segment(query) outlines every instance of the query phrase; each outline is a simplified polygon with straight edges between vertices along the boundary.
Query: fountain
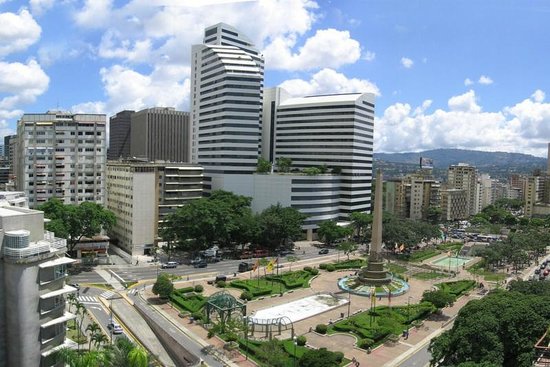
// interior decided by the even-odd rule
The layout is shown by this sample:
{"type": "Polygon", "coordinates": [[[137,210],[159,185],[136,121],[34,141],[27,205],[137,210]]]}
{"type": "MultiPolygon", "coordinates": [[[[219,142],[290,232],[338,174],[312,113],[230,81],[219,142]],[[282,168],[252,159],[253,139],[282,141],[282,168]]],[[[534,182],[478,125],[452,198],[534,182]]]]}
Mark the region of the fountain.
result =
{"type": "Polygon", "coordinates": [[[382,192],[383,184],[381,171],[379,169],[377,173],[376,183],[372,232],[370,251],[367,266],[361,268],[357,275],[345,277],[339,280],[338,285],[343,290],[360,295],[368,296],[374,293],[378,296],[387,296],[391,293],[392,296],[403,294],[409,289],[409,285],[403,280],[395,277],[384,268],[384,260],[381,254],[382,248],[382,192]]]}

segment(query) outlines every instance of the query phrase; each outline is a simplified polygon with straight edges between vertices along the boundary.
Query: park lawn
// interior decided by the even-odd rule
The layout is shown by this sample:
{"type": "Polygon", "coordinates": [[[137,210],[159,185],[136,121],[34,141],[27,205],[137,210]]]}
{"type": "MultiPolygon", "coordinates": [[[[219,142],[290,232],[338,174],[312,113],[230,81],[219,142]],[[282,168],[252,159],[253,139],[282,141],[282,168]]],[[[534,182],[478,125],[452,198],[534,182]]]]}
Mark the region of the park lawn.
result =
{"type": "Polygon", "coordinates": [[[407,270],[408,269],[404,266],[392,263],[391,263],[389,264],[388,265],[388,269],[391,273],[398,274],[402,274],[406,272],[407,270]]]}
{"type": "Polygon", "coordinates": [[[412,277],[422,280],[429,280],[443,278],[449,277],[446,274],[437,272],[420,272],[412,275],[412,277]]]}
{"type": "Polygon", "coordinates": [[[386,339],[392,335],[400,335],[402,331],[408,329],[412,321],[424,319],[435,311],[435,307],[428,302],[417,304],[411,304],[408,306],[391,307],[383,306],[377,307],[375,311],[371,312],[371,310],[363,312],[329,326],[327,332],[331,334],[339,332],[343,332],[352,334],[358,337],[360,346],[365,349],[374,347],[383,343],[386,339]]]}
{"type": "Polygon", "coordinates": [[[311,272],[303,270],[297,270],[299,271],[288,272],[277,275],[273,274],[269,274],[263,277],[244,280],[234,280],[229,283],[230,287],[238,288],[250,292],[253,298],[274,294],[278,294],[286,292],[292,289],[301,288],[299,287],[308,288],[309,286],[309,280],[314,276],[311,272]]]}
{"type": "MultiPolygon", "coordinates": [[[[282,353],[275,353],[274,355],[276,359],[277,366],[291,367],[295,367],[299,358],[307,351],[311,349],[304,346],[298,346],[294,344],[294,341],[288,339],[281,341],[276,341],[282,353]]],[[[260,366],[273,366],[273,357],[267,352],[269,351],[262,348],[262,345],[268,343],[254,340],[242,339],[242,338],[238,340],[240,350],[245,353],[260,366]]],[[[350,360],[344,358],[340,364],[342,367],[349,364],[350,360]]]]}
{"type": "Polygon", "coordinates": [[[409,256],[408,260],[411,262],[420,262],[438,255],[440,254],[440,251],[436,249],[431,248],[429,249],[417,250],[412,252],[409,256]]]}
{"type": "Polygon", "coordinates": [[[80,338],[79,339],[79,334],[77,329],[75,328],[68,328],[66,335],[67,338],[70,339],[78,344],[84,344],[88,342],[88,340],[85,334],[81,332],[80,334],[80,338]]]}
{"type": "Polygon", "coordinates": [[[191,293],[183,293],[176,290],[170,295],[170,299],[173,305],[175,305],[179,310],[184,311],[188,311],[192,313],[200,311],[203,308],[207,301],[207,298],[199,294],[191,293]]]}
{"type": "Polygon", "coordinates": [[[458,298],[475,287],[476,282],[472,280],[458,280],[460,281],[447,282],[435,284],[435,286],[444,291],[451,294],[457,298],[458,298]]]}
{"type": "Polygon", "coordinates": [[[472,268],[468,270],[468,271],[473,274],[483,277],[485,281],[489,281],[498,282],[503,280],[507,278],[507,274],[503,273],[489,271],[483,268],[472,268]]]}
{"type": "Polygon", "coordinates": [[[461,250],[463,246],[463,243],[459,242],[445,242],[447,243],[442,243],[438,245],[437,244],[437,249],[446,252],[450,251],[454,253],[461,250]]]}

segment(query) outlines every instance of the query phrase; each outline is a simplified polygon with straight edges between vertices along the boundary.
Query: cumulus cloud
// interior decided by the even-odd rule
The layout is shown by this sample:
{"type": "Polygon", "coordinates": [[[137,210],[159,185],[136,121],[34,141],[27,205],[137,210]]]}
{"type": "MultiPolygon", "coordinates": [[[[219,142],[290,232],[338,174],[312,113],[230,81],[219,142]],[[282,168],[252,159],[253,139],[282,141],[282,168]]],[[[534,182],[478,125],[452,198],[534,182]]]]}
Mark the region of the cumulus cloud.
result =
{"type": "Polygon", "coordinates": [[[78,25],[85,28],[101,28],[107,24],[112,20],[111,16],[113,1],[111,0],[85,0],[83,8],[79,11],[75,13],[75,20],[78,25]]]}
{"type": "Polygon", "coordinates": [[[40,15],[47,11],[48,10],[53,7],[54,3],[54,0],[30,0],[29,2],[32,13],[36,15],[40,15]]]}
{"type": "Polygon", "coordinates": [[[421,106],[415,108],[407,103],[396,103],[386,108],[381,117],[375,119],[375,150],[390,152],[417,151],[430,149],[454,147],[458,148],[529,153],[544,156],[547,148],[546,144],[550,139],[550,103],[543,103],[545,93],[539,89],[528,98],[514,105],[495,112],[484,112],[476,102],[476,97],[473,91],[449,98],[448,102],[449,110],[438,109],[431,113],[427,112],[427,108],[431,105],[431,101],[424,101],[421,106]]]}
{"type": "Polygon", "coordinates": [[[343,74],[330,69],[323,69],[312,76],[310,80],[296,79],[287,80],[279,85],[293,96],[301,96],[318,94],[339,93],[346,93],[357,92],[372,93],[378,96],[380,95],[379,88],[373,83],[368,80],[353,78],[348,78],[343,74]]]}
{"type": "Polygon", "coordinates": [[[133,62],[137,61],[142,62],[148,61],[150,57],[152,45],[149,39],[132,41],[127,39],[120,39],[119,35],[117,35],[115,31],[108,31],[103,36],[100,43],[98,51],[98,56],[105,58],[117,58],[133,62]]]}
{"type": "Polygon", "coordinates": [[[366,50],[363,54],[362,59],[369,62],[374,60],[376,56],[376,53],[368,50],[366,50]]]}
{"type": "Polygon", "coordinates": [[[414,61],[411,59],[406,57],[402,57],[400,63],[401,61],[402,66],[408,69],[409,69],[414,65],[414,61]]]}
{"type": "Polygon", "coordinates": [[[110,115],[124,109],[130,109],[137,110],[154,106],[173,107],[180,109],[188,109],[190,86],[190,69],[186,67],[170,65],[159,65],[149,74],[142,74],[128,67],[120,65],[100,69],[101,79],[104,85],[107,101],[90,101],[72,106],[72,111],[89,110],[110,115]]]}
{"type": "Polygon", "coordinates": [[[311,37],[306,40],[304,44],[297,52],[293,53],[292,50],[296,43],[296,37],[292,35],[286,37],[282,36],[277,38],[263,50],[266,58],[266,66],[270,68],[289,70],[308,70],[326,67],[337,68],[345,64],[355,63],[361,56],[361,48],[359,42],[351,38],[349,31],[341,31],[333,29],[326,29],[324,30],[319,30],[311,37]]]}
{"type": "Polygon", "coordinates": [[[2,25],[0,28],[0,57],[16,52],[24,50],[39,40],[41,33],[41,28],[29,12],[29,11],[23,8],[19,13],[0,13],[0,24],[2,25]]]}
{"type": "Polygon", "coordinates": [[[474,84],[474,83],[471,79],[467,78],[466,78],[464,82],[465,87],[466,86],[470,86],[474,84]]]}
{"type": "Polygon", "coordinates": [[[490,77],[483,75],[481,75],[478,81],[479,84],[485,85],[489,85],[493,83],[493,81],[490,77]]]}
{"type": "Polygon", "coordinates": [[[32,103],[42,94],[47,90],[49,83],[49,78],[38,63],[34,60],[30,60],[27,64],[16,62],[12,63],[0,62],[0,93],[4,93],[8,95],[0,100],[0,110],[5,110],[10,111],[22,105],[32,103]]]}

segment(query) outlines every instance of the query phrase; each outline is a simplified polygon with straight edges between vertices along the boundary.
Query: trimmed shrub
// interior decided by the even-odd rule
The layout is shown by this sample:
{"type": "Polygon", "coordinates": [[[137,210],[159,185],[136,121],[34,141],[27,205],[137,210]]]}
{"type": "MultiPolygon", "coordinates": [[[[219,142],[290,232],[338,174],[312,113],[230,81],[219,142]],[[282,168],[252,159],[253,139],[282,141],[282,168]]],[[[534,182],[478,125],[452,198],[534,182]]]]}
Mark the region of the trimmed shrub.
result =
{"type": "Polygon", "coordinates": [[[343,361],[344,357],[344,353],[340,352],[334,352],[334,356],[337,362],[340,363],[343,361]]]}
{"type": "Polygon", "coordinates": [[[233,342],[238,340],[238,336],[234,333],[230,333],[226,335],[225,340],[228,342],[233,342]]]}
{"type": "Polygon", "coordinates": [[[327,325],[323,324],[319,324],[315,326],[315,331],[320,334],[326,334],[328,327],[327,325]]]}
{"type": "Polygon", "coordinates": [[[213,337],[215,334],[214,329],[213,331],[212,329],[208,331],[207,338],[209,338],[209,339],[213,337]]]}
{"type": "Polygon", "coordinates": [[[303,270],[311,273],[311,272],[313,268],[309,266],[307,266],[303,268],[303,270]]]}
{"type": "Polygon", "coordinates": [[[175,289],[174,292],[182,294],[187,293],[194,291],[194,288],[192,287],[183,287],[185,288],[175,289]]]}
{"type": "Polygon", "coordinates": [[[199,292],[203,292],[204,289],[202,285],[198,284],[200,285],[195,285],[194,290],[194,292],[201,293],[199,292]]]}
{"type": "Polygon", "coordinates": [[[319,270],[315,268],[314,268],[312,269],[311,269],[310,273],[315,276],[316,275],[320,274],[319,273],[319,270]]]}
{"type": "Polygon", "coordinates": [[[217,282],[216,281],[216,286],[220,288],[225,288],[227,285],[226,281],[221,280],[217,282]]]}
{"type": "Polygon", "coordinates": [[[298,346],[305,346],[306,342],[307,342],[307,338],[305,336],[301,335],[297,337],[296,342],[298,346]]]}
{"type": "Polygon", "coordinates": [[[193,319],[196,320],[202,320],[204,316],[202,312],[193,312],[192,315],[193,319]]]}
{"type": "Polygon", "coordinates": [[[358,347],[362,349],[367,349],[373,346],[375,342],[373,339],[367,338],[363,338],[365,339],[360,339],[357,344],[358,347]]]}
{"type": "Polygon", "coordinates": [[[329,272],[331,272],[335,271],[336,268],[335,267],[333,264],[329,264],[326,266],[326,270],[329,272]]]}
{"type": "Polygon", "coordinates": [[[251,293],[247,291],[243,291],[240,296],[240,299],[244,300],[249,301],[253,299],[253,297],[251,293]]]}
{"type": "Polygon", "coordinates": [[[326,268],[328,264],[324,263],[323,263],[319,265],[319,268],[323,270],[326,270],[326,268]]]}

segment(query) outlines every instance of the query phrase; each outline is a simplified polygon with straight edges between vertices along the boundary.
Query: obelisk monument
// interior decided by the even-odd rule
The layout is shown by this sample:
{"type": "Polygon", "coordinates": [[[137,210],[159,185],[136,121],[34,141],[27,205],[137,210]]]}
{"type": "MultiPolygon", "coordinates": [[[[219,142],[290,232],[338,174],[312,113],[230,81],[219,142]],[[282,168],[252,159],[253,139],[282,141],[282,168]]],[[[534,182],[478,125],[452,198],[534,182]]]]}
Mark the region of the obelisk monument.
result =
{"type": "Polygon", "coordinates": [[[384,268],[384,260],[381,254],[382,248],[382,227],[383,207],[382,203],[383,199],[383,182],[381,169],[377,173],[374,200],[374,206],[371,241],[368,263],[367,266],[362,268],[358,275],[358,281],[363,284],[377,286],[391,283],[392,277],[384,268]]]}

